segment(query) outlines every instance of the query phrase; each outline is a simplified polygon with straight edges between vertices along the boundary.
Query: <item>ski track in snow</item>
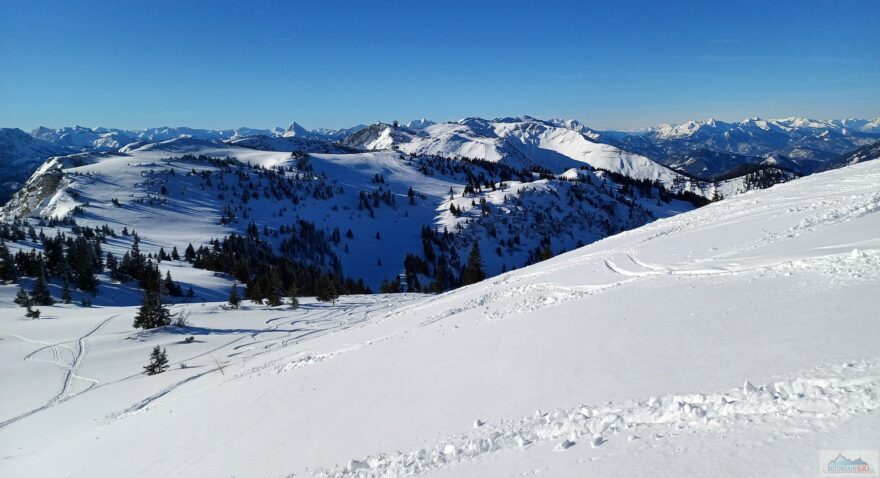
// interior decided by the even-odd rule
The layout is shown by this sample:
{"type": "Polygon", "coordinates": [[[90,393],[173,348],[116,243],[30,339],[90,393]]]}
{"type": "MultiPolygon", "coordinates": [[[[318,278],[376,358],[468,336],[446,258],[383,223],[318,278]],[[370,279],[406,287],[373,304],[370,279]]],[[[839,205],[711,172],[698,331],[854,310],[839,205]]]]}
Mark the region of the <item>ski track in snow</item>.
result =
{"type": "MultiPolygon", "coordinates": [[[[709,222],[712,228],[724,227],[746,219],[755,220],[764,217],[783,220],[788,216],[795,214],[811,213],[783,231],[767,232],[755,240],[710,257],[693,260],[693,264],[709,262],[733,256],[784,240],[837,225],[876,211],[880,206],[880,193],[875,191],[875,181],[880,180],[880,175],[868,174],[863,178],[859,178],[846,195],[840,194],[835,183],[824,187],[828,190],[817,200],[804,204],[801,197],[791,194],[797,191],[792,184],[782,184],[773,188],[780,192],[778,200],[761,202],[751,199],[751,195],[747,194],[714,204],[711,211],[700,209],[691,213],[658,220],[636,229],[622,232],[612,237],[619,239],[647,232],[653,232],[639,240],[637,244],[648,243],[661,237],[703,227],[709,222]],[[711,220],[718,216],[732,218],[724,221],[711,220]]],[[[501,274],[494,285],[503,285],[518,281],[526,281],[534,278],[568,269],[579,267],[593,260],[598,256],[607,257],[616,254],[630,254],[630,259],[634,259],[638,252],[629,248],[621,250],[606,250],[581,255],[550,270],[545,268],[526,274],[501,274]]],[[[638,265],[656,272],[666,268],[634,261],[638,265]]]]}
{"type": "MultiPolygon", "coordinates": [[[[643,262],[637,258],[637,253],[631,250],[615,251],[603,253],[607,257],[602,260],[606,268],[622,277],[622,280],[606,283],[569,286],[550,282],[536,283],[520,286],[515,283],[523,281],[521,276],[516,279],[502,278],[497,282],[507,285],[503,288],[494,283],[481,288],[475,297],[462,304],[447,308],[424,319],[419,325],[424,327],[466,311],[483,308],[485,318],[490,320],[506,318],[585,298],[590,295],[602,293],[640,281],[654,279],[658,277],[682,277],[755,274],[768,275],[787,275],[797,269],[805,269],[839,277],[875,274],[880,270],[880,253],[871,249],[855,253],[837,254],[777,262],[771,262],[750,267],[711,267],[707,264],[693,264],[698,268],[669,267],[643,262]],[[641,271],[630,270],[620,266],[609,257],[623,254],[635,265],[649,270],[641,271]],[[501,304],[496,308],[491,308],[495,304],[501,304]],[[516,300],[510,304],[510,299],[516,300]]],[[[428,303],[422,307],[433,306],[446,302],[442,298],[428,303]]],[[[529,278],[544,274],[529,274],[529,278]]]]}
{"type": "Polygon", "coordinates": [[[646,446],[647,439],[674,447],[676,437],[685,434],[705,435],[722,438],[733,432],[761,429],[769,435],[768,442],[780,438],[792,438],[829,428],[844,421],[880,408],[880,361],[862,360],[841,365],[817,367],[815,376],[799,376],[756,387],[746,380],[742,388],[718,393],[657,396],[638,401],[605,404],[600,406],[585,405],[548,412],[537,411],[532,416],[486,424],[477,419],[474,423],[475,431],[447,437],[429,447],[407,452],[393,451],[351,460],[346,464],[326,469],[312,470],[314,476],[340,478],[392,477],[419,474],[451,465],[477,460],[493,453],[524,449],[557,440],[555,451],[562,452],[581,443],[596,448],[611,440],[626,440],[637,446],[646,446]]]}
{"type": "Polygon", "coordinates": [[[45,410],[64,401],[86,392],[100,385],[99,381],[79,375],[79,370],[87,351],[87,338],[95,333],[108,322],[118,315],[113,315],[104,320],[85,334],[76,340],[76,348],[65,345],[70,342],[58,343],[52,343],[33,340],[17,335],[10,335],[24,341],[33,343],[44,344],[45,346],[30,353],[23,358],[24,361],[33,360],[35,355],[40,351],[48,349],[52,352],[53,360],[41,360],[60,367],[65,370],[60,389],[46,404],[0,423],[0,428],[5,427],[22,419],[45,410]],[[90,383],[85,389],[75,393],[71,393],[71,389],[75,380],[80,380],[90,383]],[[62,360],[58,347],[62,347],[72,355],[69,363],[62,360]]]}
{"type": "MultiPolygon", "coordinates": [[[[351,327],[361,325],[374,314],[380,314],[387,309],[396,307],[398,301],[386,301],[382,302],[371,298],[369,304],[359,305],[351,309],[343,307],[332,307],[315,317],[298,318],[287,322],[289,325],[325,323],[325,326],[314,329],[298,329],[279,337],[240,344],[232,348],[232,352],[226,355],[227,359],[242,358],[242,365],[246,360],[272,351],[276,345],[283,348],[317,336],[341,332],[351,327]],[[354,317],[359,308],[363,310],[363,316],[358,320],[345,320],[354,317]],[[257,351],[246,356],[242,354],[253,350],[257,351]]],[[[306,351],[261,365],[231,376],[227,380],[235,380],[249,376],[282,373],[299,367],[316,363],[328,358],[363,347],[387,338],[383,337],[347,347],[332,352],[321,354],[306,351]]],[[[216,359],[217,366],[178,381],[120,411],[110,413],[101,420],[106,423],[148,410],[159,401],[183,386],[218,371],[222,373],[232,363],[227,360],[221,361],[216,359]]],[[[229,347],[248,337],[254,339],[261,334],[276,330],[280,324],[274,322],[290,319],[288,317],[279,317],[265,321],[269,326],[262,330],[239,337],[210,350],[172,364],[184,363],[195,358],[206,356],[229,347]]],[[[141,376],[137,373],[125,379],[141,376]]]]}

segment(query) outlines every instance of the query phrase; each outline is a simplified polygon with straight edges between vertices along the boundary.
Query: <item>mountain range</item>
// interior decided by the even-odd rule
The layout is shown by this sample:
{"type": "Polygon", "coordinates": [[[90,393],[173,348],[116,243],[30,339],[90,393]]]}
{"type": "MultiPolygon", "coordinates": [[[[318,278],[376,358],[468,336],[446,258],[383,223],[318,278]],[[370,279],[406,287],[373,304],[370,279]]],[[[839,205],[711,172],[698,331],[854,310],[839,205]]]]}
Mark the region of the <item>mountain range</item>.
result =
{"type": "Polygon", "coordinates": [[[844,156],[860,148],[880,141],[880,119],[853,119],[822,121],[800,118],[768,119],[750,118],[739,122],[693,121],[675,125],[665,125],[636,132],[594,130],[575,120],[544,120],[523,116],[492,119],[466,118],[454,122],[436,123],[425,118],[404,123],[378,123],[339,129],[308,129],[295,122],[271,129],[243,128],[220,130],[180,127],[163,127],[135,130],[75,126],[55,129],[40,127],[29,133],[13,128],[0,129],[0,172],[5,177],[0,186],[0,203],[8,200],[34,170],[49,157],[80,153],[115,152],[182,137],[270,151],[333,153],[380,150],[398,150],[411,154],[475,159],[501,163],[517,168],[533,168],[555,173],[587,165],[639,179],[658,180],[668,185],[686,180],[713,182],[735,179],[759,170],[772,169],[799,176],[848,164],[844,156]]]}

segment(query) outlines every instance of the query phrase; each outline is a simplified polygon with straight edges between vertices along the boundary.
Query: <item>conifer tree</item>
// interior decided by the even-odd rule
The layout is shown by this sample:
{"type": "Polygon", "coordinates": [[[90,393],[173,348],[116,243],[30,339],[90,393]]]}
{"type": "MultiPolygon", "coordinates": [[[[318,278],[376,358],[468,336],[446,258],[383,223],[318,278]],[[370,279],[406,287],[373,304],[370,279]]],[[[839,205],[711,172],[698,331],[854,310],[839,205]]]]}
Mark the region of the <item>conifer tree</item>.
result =
{"type": "Polygon", "coordinates": [[[317,300],[324,302],[331,302],[335,304],[335,301],[339,295],[332,280],[328,275],[325,274],[321,276],[318,285],[318,289],[317,300]]]}
{"type": "Polygon", "coordinates": [[[29,307],[30,303],[30,298],[24,288],[20,286],[16,295],[16,297],[13,302],[22,307],[29,307]]]}
{"type": "Polygon", "coordinates": [[[54,301],[49,290],[44,271],[42,269],[33,285],[30,296],[32,304],[43,306],[49,306],[53,305],[54,301]]]}
{"type": "Polygon", "coordinates": [[[119,268],[119,263],[115,256],[112,253],[108,252],[106,258],[106,268],[112,279],[122,281],[126,278],[120,277],[119,268]]]}
{"type": "Polygon", "coordinates": [[[171,314],[162,302],[160,293],[152,291],[145,291],[142,303],[135,318],[133,325],[135,328],[150,329],[166,326],[171,323],[171,314]]]}
{"type": "Polygon", "coordinates": [[[185,260],[190,263],[194,261],[196,255],[195,250],[191,243],[190,243],[185,250],[184,257],[185,260]]]}
{"type": "Polygon", "coordinates": [[[486,278],[479,248],[479,243],[476,239],[473,244],[466,264],[462,272],[462,284],[467,285],[479,282],[486,278]]]}
{"type": "Polygon", "coordinates": [[[174,297],[180,297],[183,293],[181,287],[171,278],[170,270],[166,270],[166,275],[163,281],[162,287],[165,293],[174,297]]]}
{"type": "Polygon", "coordinates": [[[8,248],[5,244],[2,238],[0,238],[0,281],[16,280],[16,272],[13,257],[8,248]]]}
{"type": "Polygon", "coordinates": [[[233,283],[231,291],[229,296],[228,303],[230,307],[234,309],[239,309],[241,300],[238,292],[238,288],[237,283],[233,283]]]}
{"type": "Polygon", "coordinates": [[[63,288],[61,298],[64,303],[68,304],[72,303],[72,297],[69,278],[65,276],[63,288]]]}
{"type": "Polygon", "coordinates": [[[290,302],[291,309],[297,309],[299,305],[297,294],[297,290],[295,286],[291,286],[288,290],[287,294],[290,302]]]}
{"type": "Polygon", "coordinates": [[[283,285],[276,269],[274,268],[267,273],[266,282],[266,286],[264,289],[266,304],[270,307],[275,307],[282,304],[283,285]]]}
{"type": "Polygon", "coordinates": [[[146,375],[155,375],[164,372],[169,368],[167,356],[165,350],[160,348],[159,346],[155,346],[150,355],[150,363],[146,366],[143,367],[146,375]]]}

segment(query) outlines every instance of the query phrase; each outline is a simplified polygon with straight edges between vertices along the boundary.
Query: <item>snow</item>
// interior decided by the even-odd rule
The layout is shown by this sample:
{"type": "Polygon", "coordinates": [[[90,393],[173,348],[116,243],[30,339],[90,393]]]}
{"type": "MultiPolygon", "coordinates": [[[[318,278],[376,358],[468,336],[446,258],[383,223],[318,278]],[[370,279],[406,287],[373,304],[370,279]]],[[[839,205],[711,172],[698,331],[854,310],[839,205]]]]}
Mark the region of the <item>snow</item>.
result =
{"type": "MultiPolygon", "coordinates": [[[[268,167],[293,167],[296,163],[289,152],[292,145],[312,144],[313,140],[259,136],[222,143],[192,138],[180,138],[144,145],[131,145],[118,153],[90,154],[53,158],[36,171],[24,191],[0,211],[8,219],[25,215],[62,218],[82,206],[86,212],[76,217],[79,224],[97,227],[107,224],[118,232],[127,226],[145,238],[144,252],[157,252],[159,248],[184,250],[189,243],[199,245],[234,232],[242,233],[249,222],[275,229],[304,219],[312,222],[329,236],[336,227],[344,234],[350,228],[354,237],[334,246],[345,274],[362,279],[376,292],[384,279],[392,279],[400,273],[406,253],[422,253],[421,228],[464,230],[466,238],[481,238],[489,274],[525,265],[530,251],[534,249],[553,226],[555,253],[570,249],[614,232],[693,208],[682,200],[659,204],[656,198],[635,198],[635,203],[653,216],[636,215],[634,221],[615,194],[620,187],[600,174],[585,172],[579,176],[589,176],[593,184],[585,186],[591,200],[572,205],[565,200],[572,185],[561,181],[507,182],[505,188],[465,197],[462,192],[466,183],[465,175],[422,174],[415,161],[398,152],[386,151],[345,154],[339,146],[328,152],[311,154],[309,161],[315,175],[323,175],[334,190],[334,197],[321,201],[305,193],[297,205],[271,197],[251,199],[248,218],[226,225],[219,223],[228,199],[221,199],[217,190],[206,189],[191,171],[215,171],[215,166],[198,161],[168,160],[186,154],[231,157],[243,163],[268,167]],[[374,191],[380,186],[393,192],[398,205],[394,207],[378,207],[372,212],[358,210],[360,191],[374,191]],[[505,236],[519,235],[522,243],[500,257],[494,249],[505,236]],[[529,223],[536,210],[558,217],[543,229],[529,223]],[[494,214],[484,219],[475,205],[483,197],[494,214]],[[158,203],[160,181],[167,188],[166,204],[158,203]],[[406,196],[410,187],[420,195],[413,205],[406,196]],[[451,203],[465,213],[455,218],[449,210],[451,203]],[[184,234],[168,224],[186,224],[184,234]],[[506,231],[489,239],[492,228],[506,231]],[[386,181],[379,186],[373,181],[378,174],[386,181]],[[163,173],[171,168],[177,173],[173,176],[163,173]],[[450,201],[450,188],[457,196],[450,201]],[[573,220],[560,220],[567,213],[573,220]],[[381,230],[381,240],[374,239],[381,230]]],[[[124,248],[112,252],[123,254],[124,248]]]]}
{"type": "MultiPolygon", "coordinates": [[[[220,303],[174,305],[174,312],[189,314],[190,328],[139,332],[131,329],[134,307],[43,307],[45,319],[27,321],[11,302],[14,285],[0,288],[0,381],[7,392],[0,406],[0,476],[396,476],[407,474],[466,477],[542,474],[552,476],[680,476],[711,473],[726,476],[812,476],[820,448],[871,448],[880,432],[880,357],[877,352],[880,270],[880,162],[870,161],[737,196],[619,234],[559,256],[440,296],[347,296],[334,305],[305,300],[298,310],[247,305],[240,311],[225,311],[220,303]],[[139,373],[154,345],[166,347],[173,369],[149,378],[139,373]]],[[[317,158],[328,163],[384,158],[392,169],[392,152],[317,158]]],[[[271,153],[253,153],[252,160],[273,161],[271,153]]]]}

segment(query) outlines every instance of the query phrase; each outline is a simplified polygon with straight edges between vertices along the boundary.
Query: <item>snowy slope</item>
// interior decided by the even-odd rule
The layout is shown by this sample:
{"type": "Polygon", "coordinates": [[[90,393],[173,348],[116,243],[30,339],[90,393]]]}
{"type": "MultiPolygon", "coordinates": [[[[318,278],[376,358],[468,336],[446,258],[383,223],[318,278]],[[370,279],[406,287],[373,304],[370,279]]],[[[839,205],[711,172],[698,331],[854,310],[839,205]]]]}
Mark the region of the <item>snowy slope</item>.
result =
{"type": "MultiPolygon", "coordinates": [[[[82,208],[75,220],[82,225],[136,229],[146,241],[146,251],[203,244],[234,232],[242,233],[250,223],[275,230],[303,219],[313,223],[329,237],[337,227],[342,235],[351,229],[352,237],[332,246],[347,275],[363,279],[376,292],[384,279],[393,279],[401,272],[406,254],[423,254],[422,227],[455,233],[464,252],[474,239],[481,240],[489,275],[525,265],[541,242],[552,238],[552,253],[558,253],[649,221],[691,209],[693,205],[679,200],[659,202],[656,195],[621,197],[620,185],[598,173],[585,173],[591,183],[574,184],[553,180],[508,180],[502,188],[497,176],[492,179],[495,187],[467,195],[463,194],[469,175],[486,174],[482,168],[467,162],[451,161],[460,172],[439,172],[420,159],[390,151],[346,154],[343,146],[312,139],[256,136],[223,143],[191,138],[180,138],[146,145],[132,144],[115,153],[85,154],[55,158],[37,170],[22,191],[0,210],[0,219],[10,220],[26,216],[62,218],[82,208]],[[245,173],[246,183],[230,172],[223,180],[218,167],[205,161],[172,159],[186,154],[235,159],[238,164],[272,168],[284,168],[297,197],[271,194],[259,171],[251,168],[245,173]],[[308,157],[309,171],[294,170],[299,162],[289,151],[306,143],[314,151],[328,151],[308,157]],[[394,197],[394,204],[371,200],[372,208],[364,210],[359,194],[383,191],[394,197]],[[260,184],[248,194],[247,204],[240,200],[243,184],[260,184]],[[220,222],[228,207],[235,210],[235,221],[220,222]],[[480,199],[486,200],[489,215],[481,214],[480,199]],[[419,197],[411,202],[406,196],[411,188],[419,197]],[[462,213],[454,218],[449,207],[454,204],[462,213]],[[202,176],[203,172],[213,175],[209,183],[202,176]],[[504,239],[514,240],[500,249],[504,239]],[[544,221],[536,227],[533,220],[544,221]]],[[[456,270],[467,255],[456,250],[450,260],[456,270]]]]}
{"type": "Polygon", "coordinates": [[[0,309],[0,379],[14,399],[4,400],[0,422],[0,474],[4,476],[398,476],[406,473],[445,476],[626,476],[638,477],[716,475],[795,477],[816,475],[819,449],[873,449],[880,431],[880,356],[878,349],[880,301],[880,162],[871,161],[745,194],[626,232],[544,262],[434,297],[351,297],[334,306],[307,303],[297,311],[255,308],[226,313],[213,304],[175,306],[191,311],[192,327],[135,334],[130,327],[133,309],[47,307],[44,314],[57,320],[24,321],[7,300],[0,309]],[[152,345],[165,346],[175,368],[154,378],[138,375],[152,345]],[[188,334],[197,338],[194,344],[181,343],[188,334]]]}

